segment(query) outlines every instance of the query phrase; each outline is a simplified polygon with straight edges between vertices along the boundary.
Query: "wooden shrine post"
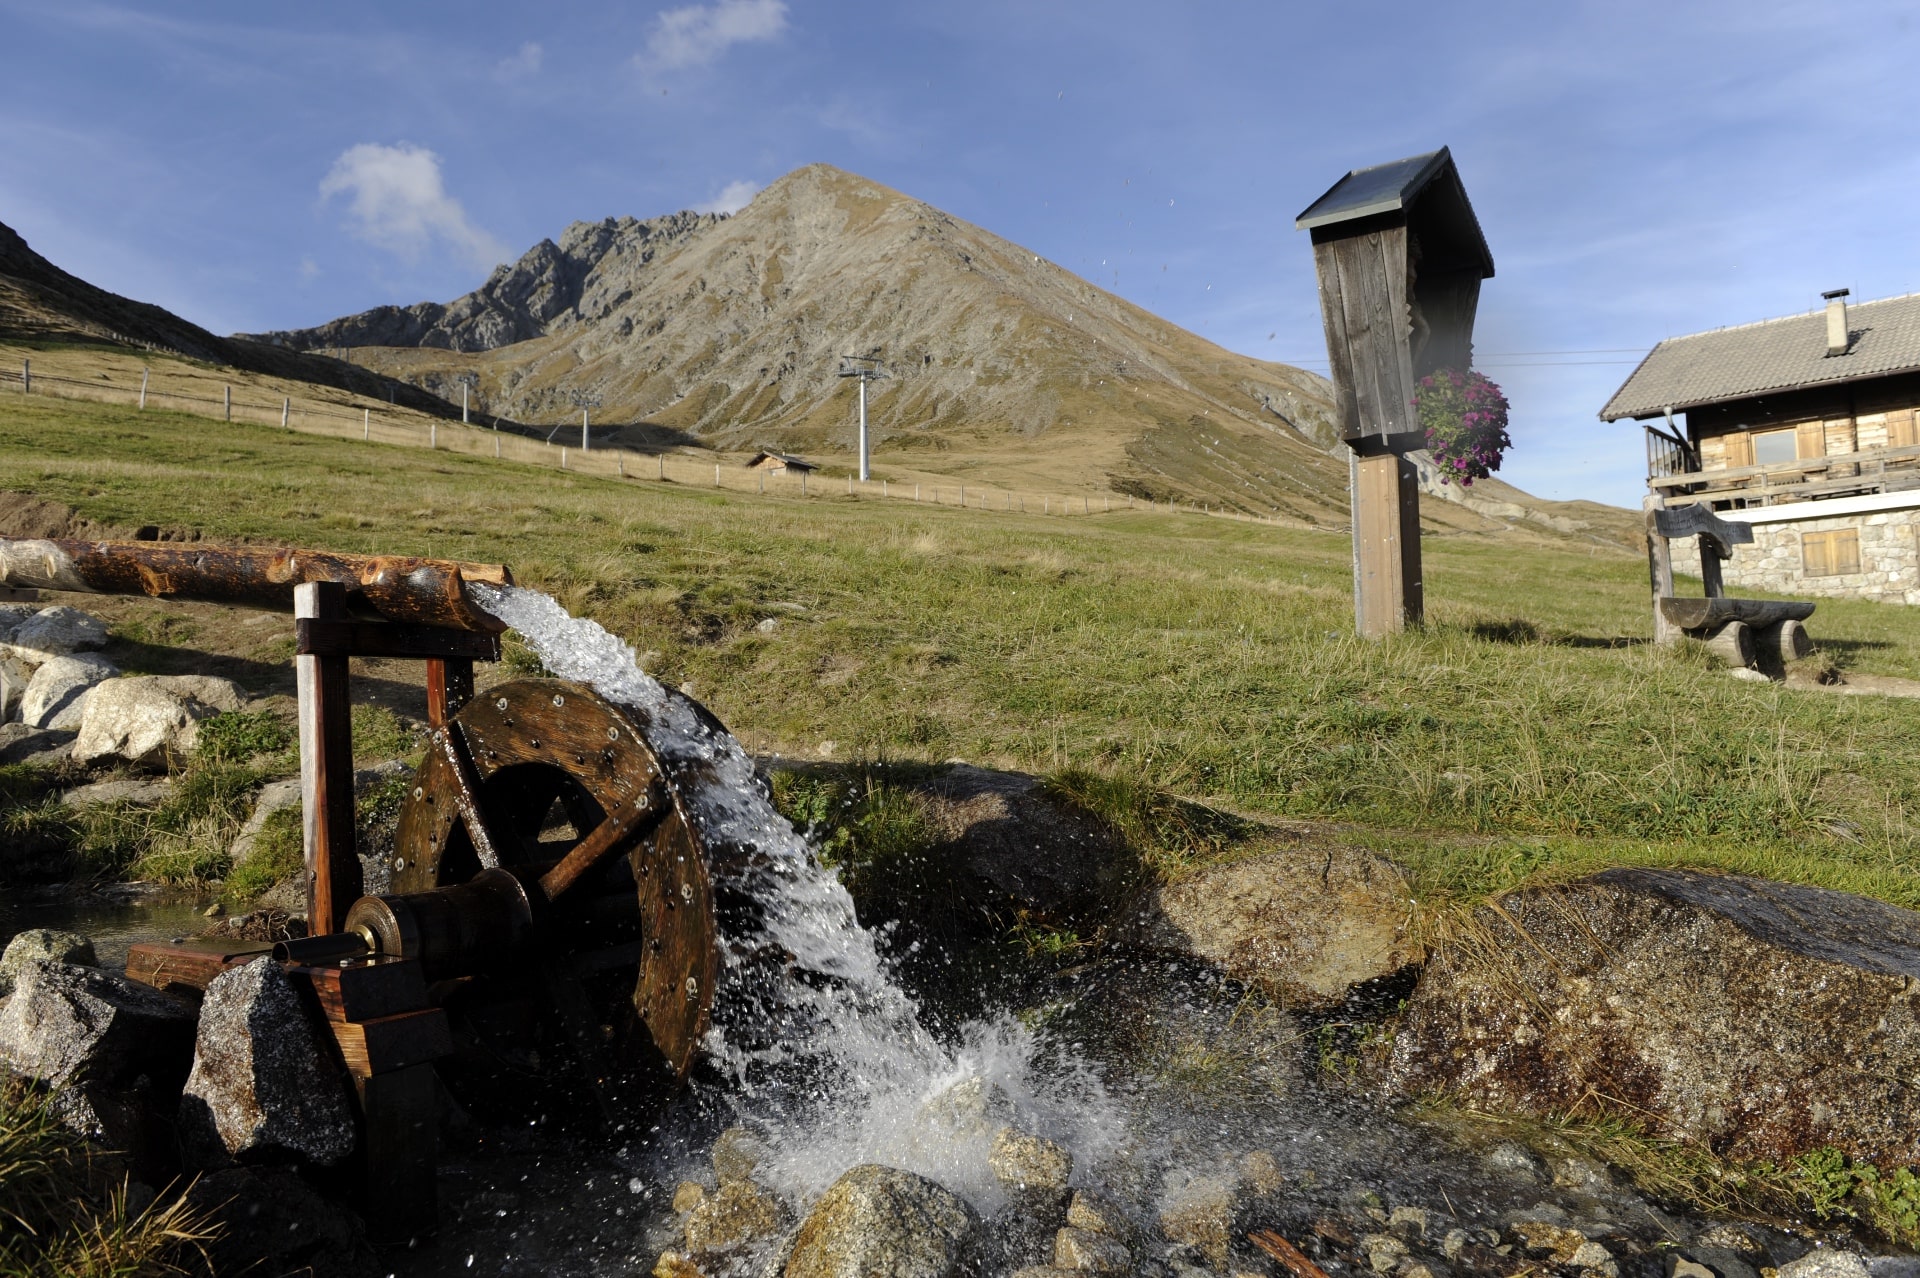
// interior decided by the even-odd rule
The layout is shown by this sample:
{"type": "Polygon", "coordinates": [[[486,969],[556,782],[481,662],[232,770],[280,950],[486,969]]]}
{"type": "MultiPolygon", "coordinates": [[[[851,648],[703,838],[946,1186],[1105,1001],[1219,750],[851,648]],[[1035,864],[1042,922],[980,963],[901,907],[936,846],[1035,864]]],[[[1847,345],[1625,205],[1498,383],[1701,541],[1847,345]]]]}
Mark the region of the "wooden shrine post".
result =
{"type": "Polygon", "coordinates": [[[1426,446],[1413,403],[1418,380],[1441,368],[1468,368],[1480,282],[1494,274],[1493,262],[1447,148],[1435,152],[1348,173],[1296,219],[1296,228],[1310,230],[1342,439],[1349,445],[1356,626],[1360,634],[1372,638],[1396,632],[1423,619],[1423,602],[1417,469],[1406,453],[1426,446]]]}

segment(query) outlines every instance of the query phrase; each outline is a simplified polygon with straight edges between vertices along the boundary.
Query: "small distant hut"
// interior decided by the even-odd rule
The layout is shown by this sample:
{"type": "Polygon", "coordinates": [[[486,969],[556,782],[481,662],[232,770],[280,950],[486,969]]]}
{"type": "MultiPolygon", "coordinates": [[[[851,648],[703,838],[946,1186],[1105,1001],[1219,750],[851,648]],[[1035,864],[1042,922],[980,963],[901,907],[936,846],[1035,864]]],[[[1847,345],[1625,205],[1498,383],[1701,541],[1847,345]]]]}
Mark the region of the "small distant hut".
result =
{"type": "Polygon", "coordinates": [[[815,465],[799,457],[772,451],[762,451],[754,455],[747,463],[747,468],[771,474],[808,474],[818,469],[815,465]]]}

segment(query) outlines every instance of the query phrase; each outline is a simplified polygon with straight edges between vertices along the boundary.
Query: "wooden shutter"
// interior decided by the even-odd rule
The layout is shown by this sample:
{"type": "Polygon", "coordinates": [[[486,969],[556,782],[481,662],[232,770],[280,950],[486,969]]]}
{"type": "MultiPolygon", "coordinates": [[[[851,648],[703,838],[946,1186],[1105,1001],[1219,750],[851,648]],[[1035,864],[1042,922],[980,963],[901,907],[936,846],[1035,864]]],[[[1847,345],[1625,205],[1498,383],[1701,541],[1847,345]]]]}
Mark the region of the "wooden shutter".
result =
{"type": "Polygon", "coordinates": [[[1819,459],[1827,455],[1825,435],[1825,423],[1821,421],[1799,423],[1797,430],[1797,440],[1796,455],[1799,460],[1819,459]]]}
{"type": "Polygon", "coordinates": [[[1861,570],[1861,561],[1858,530],[1849,528],[1834,531],[1828,534],[1832,544],[1831,557],[1834,575],[1858,574],[1861,570]]]}
{"type": "Polygon", "coordinates": [[[1821,532],[1802,533],[1803,573],[1809,577],[1857,574],[1861,571],[1861,562],[1858,529],[1848,528],[1821,532]]]}
{"type": "Polygon", "coordinates": [[[1726,464],[1728,468],[1736,468],[1754,465],[1754,453],[1751,435],[1744,430],[1725,435],[1725,448],[1726,464]]]}
{"type": "Polygon", "coordinates": [[[1915,416],[1912,408],[1889,411],[1886,415],[1887,447],[1906,447],[1915,445],[1915,416]]]}

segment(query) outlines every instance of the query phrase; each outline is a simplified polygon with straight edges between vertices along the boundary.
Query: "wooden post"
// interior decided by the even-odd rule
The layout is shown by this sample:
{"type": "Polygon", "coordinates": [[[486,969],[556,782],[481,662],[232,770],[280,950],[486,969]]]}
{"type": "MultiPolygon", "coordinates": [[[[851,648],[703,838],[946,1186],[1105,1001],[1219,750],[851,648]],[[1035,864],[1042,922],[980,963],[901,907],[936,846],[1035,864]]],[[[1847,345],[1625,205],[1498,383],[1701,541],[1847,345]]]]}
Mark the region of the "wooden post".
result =
{"type": "Polygon", "coordinates": [[[429,444],[430,450],[437,450],[437,420],[430,422],[430,435],[429,444]]]}
{"type": "Polygon", "coordinates": [[[1353,522],[1355,622],[1359,634],[1373,638],[1395,633],[1423,619],[1423,587],[1420,549],[1417,474],[1414,463],[1397,453],[1385,453],[1369,456],[1353,455],[1350,464],[1353,522]]]}
{"type": "Polygon", "coordinates": [[[227,385],[223,387],[224,395],[224,417],[227,422],[231,422],[232,418],[232,399],[231,386],[227,385]]]}
{"type": "Polygon", "coordinates": [[[663,482],[665,478],[664,471],[664,454],[660,454],[657,459],[658,465],[657,479],[663,482]]]}
{"type": "Polygon", "coordinates": [[[370,440],[370,408],[363,407],[363,441],[370,440]]]}
{"type": "MultiPolygon", "coordinates": [[[[317,936],[338,930],[348,906],[362,894],[362,875],[354,844],[354,805],[348,657],[298,654],[296,664],[309,932],[317,936]]],[[[346,618],[346,587],[340,582],[324,581],[295,585],[295,619],[342,620],[346,618]]]]}
{"type": "Polygon", "coordinates": [[[430,658],[426,660],[428,721],[431,727],[444,728],[474,694],[474,664],[470,658],[430,658]]]}
{"type": "Polygon", "coordinates": [[[560,469],[565,470],[567,459],[567,448],[563,445],[560,451],[560,469]]]}
{"type": "Polygon", "coordinates": [[[714,469],[714,481],[716,487],[721,487],[721,482],[720,465],[716,463],[714,469]]]}
{"type": "Polygon", "coordinates": [[[494,451],[494,458],[499,459],[501,455],[501,450],[500,437],[496,426],[493,439],[494,451]]]}
{"type": "Polygon", "coordinates": [[[144,410],[146,405],[148,385],[150,376],[150,368],[143,368],[142,379],[140,390],[138,406],[140,410],[144,410]]]}
{"type": "Polygon", "coordinates": [[[290,421],[290,397],[283,397],[283,408],[281,424],[283,428],[288,428],[290,421]]]}
{"type": "Polygon", "coordinates": [[[1667,619],[1660,605],[1661,599],[1674,596],[1674,583],[1670,543],[1658,528],[1657,517],[1661,501],[1659,496],[1650,494],[1643,499],[1644,527],[1647,541],[1649,574],[1652,600],[1654,638],[1655,644],[1666,645],[1678,642],[1682,637],[1681,629],[1667,619]]]}
{"type": "Polygon", "coordinates": [[[23,369],[22,373],[23,389],[23,394],[31,394],[31,375],[30,358],[23,358],[23,369]]]}

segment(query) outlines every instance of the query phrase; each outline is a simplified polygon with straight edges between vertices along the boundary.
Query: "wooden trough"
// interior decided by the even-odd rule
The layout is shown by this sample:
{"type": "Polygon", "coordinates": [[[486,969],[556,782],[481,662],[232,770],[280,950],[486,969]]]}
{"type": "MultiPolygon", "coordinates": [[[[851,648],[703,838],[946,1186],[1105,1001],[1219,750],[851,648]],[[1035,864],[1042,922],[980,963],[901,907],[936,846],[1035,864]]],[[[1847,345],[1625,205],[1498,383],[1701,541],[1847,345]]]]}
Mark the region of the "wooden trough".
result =
{"type": "Polygon", "coordinates": [[[376,1241],[401,1242],[434,1229],[439,1087],[510,1107],[559,1077],[605,1105],[612,1093],[660,1095],[684,1082],[709,1022],[718,964],[708,841],[684,796],[699,780],[678,774],[649,741],[655,725],[644,710],[611,702],[586,685],[551,679],[511,680],[474,699],[474,662],[498,660],[501,624],[474,600],[473,584],[511,585],[507,568],[422,559],[146,543],[0,540],[0,586],[155,596],[294,612],[309,936],[276,944],[191,939],[132,947],[128,975],[160,988],[203,991],[224,970],[268,956],[281,963],[329,1029],[336,1059],[360,1102],[361,1207],[376,1241]],[[400,812],[388,894],[364,897],[355,830],[348,666],[353,657],[415,658],[426,662],[430,747],[400,812]]]}

